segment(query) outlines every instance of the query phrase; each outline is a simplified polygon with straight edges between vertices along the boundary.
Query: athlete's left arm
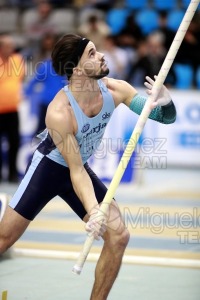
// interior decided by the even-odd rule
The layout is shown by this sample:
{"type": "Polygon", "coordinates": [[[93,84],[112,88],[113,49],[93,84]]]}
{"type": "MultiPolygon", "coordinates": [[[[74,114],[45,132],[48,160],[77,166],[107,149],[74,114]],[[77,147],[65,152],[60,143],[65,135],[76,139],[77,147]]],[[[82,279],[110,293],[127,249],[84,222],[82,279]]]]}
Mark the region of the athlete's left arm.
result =
{"type": "MultiPolygon", "coordinates": [[[[148,98],[138,94],[137,90],[128,83],[126,81],[118,80],[108,78],[106,83],[108,88],[112,94],[116,106],[118,106],[121,102],[128,106],[131,110],[140,115],[147,99],[148,98]]],[[[169,93],[168,89],[163,85],[158,96],[155,101],[152,105],[152,110],[149,116],[149,118],[164,124],[170,124],[176,121],[176,110],[173,102],[169,93]]],[[[147,93],[149,96],[152,92],[152,89],[154,82],[150,77],[146,77],[146,81],[144,84],[147,89],[147,93]]]]}

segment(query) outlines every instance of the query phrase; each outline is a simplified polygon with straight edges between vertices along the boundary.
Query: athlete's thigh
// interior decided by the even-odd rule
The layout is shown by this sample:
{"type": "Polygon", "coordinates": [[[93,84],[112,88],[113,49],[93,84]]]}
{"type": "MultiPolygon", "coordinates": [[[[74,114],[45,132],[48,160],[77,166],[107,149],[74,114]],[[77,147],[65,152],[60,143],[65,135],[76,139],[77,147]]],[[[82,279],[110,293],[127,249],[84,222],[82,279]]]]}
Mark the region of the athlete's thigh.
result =
{"type": "Polygon", "coordinates": [[[35,217],[43,208],[48,202],[58,194],[60,186],[65,179],[66,167],[60,165],[51,160],[40,153],[37,150],[34,155],[31,163],[26,173],[16,192],[10,201],[8,205],[25,218],[32,221],[35,217]]]}
{"type": "Polygon", "coordinates": [[[4,238],[8,240],[11,245],[17,241],[18,239],[24,232],[28,226],[30,222],[31,221],[23,217],[10,207],[8,206],[6,209],[2,219],[0,223],[0,238],[4,238]]]}

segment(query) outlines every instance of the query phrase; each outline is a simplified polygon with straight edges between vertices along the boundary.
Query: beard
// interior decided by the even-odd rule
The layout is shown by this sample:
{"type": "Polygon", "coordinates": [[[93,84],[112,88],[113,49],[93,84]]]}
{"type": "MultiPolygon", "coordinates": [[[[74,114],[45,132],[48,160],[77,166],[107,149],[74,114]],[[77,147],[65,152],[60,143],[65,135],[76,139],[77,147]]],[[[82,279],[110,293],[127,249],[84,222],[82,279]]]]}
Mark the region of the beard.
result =
{"type": "Polygon", "coordinates": [[[93,74],[90,76],[88,76],[89,78],[98,80],[108,75],[109,73],[109,68],[104,69],[106,70],[102,70],[102,68],[99,74],[93,74]]]}
{"type": "Polygon", "coordinates": [[[109,69],[106,65],[106,68],[104,67],[105,61],[106,60],[102,59],[100,67],[99,72],[95,71],[95,67],[91,73],[91,69],[90,68],[87,72],[87,69],[85,70],[86,74],[89,78],[98,80],[108,75],[109,73],[109,69]]]}

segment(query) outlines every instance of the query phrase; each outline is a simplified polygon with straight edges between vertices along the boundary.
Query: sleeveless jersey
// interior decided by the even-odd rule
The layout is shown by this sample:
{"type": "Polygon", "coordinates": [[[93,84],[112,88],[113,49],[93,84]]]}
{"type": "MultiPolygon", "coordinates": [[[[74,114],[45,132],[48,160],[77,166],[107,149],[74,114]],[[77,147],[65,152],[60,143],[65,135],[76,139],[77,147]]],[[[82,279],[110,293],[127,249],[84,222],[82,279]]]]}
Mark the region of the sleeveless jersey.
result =
{"type": "MultiPolygon", "coordinates": [[[[98,84],[101,92],[102,93],[103,103],[101,111],[94,117],[90,117],[86,116],[73,96],[67,85],[63,89],[67,96],[72,108],[78,125],[78,129],[75,137],[79,146],[80,156],[81,154],[83,164],[85,164],[89,158],[95,151],[98,147],[101,142],[106,127],[108,123],[115,108],[114,100],[111,94],[108,90],[104,83],[100,80],[98,80],[98,84]]],[[[45,155],[52,160],[64,166],[68,166],[66,162],[51,138],[49,134],[47,129],[38,136],[43,139],[38,147],[38,151],[45,155]]],[[[76,151],[76,149],[73,150],[76,151]]]]}

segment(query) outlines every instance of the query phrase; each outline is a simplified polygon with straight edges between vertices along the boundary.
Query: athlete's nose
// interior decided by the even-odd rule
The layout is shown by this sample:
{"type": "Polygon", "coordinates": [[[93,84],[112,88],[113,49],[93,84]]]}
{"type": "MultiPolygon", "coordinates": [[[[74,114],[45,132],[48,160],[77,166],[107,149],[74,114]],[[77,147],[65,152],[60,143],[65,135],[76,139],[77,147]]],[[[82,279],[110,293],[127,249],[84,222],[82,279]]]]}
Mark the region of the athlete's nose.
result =
{"type": "Polygon", "coordinates": [[[98,51],[99,55],[101,61],[104,60],[104,54],[100,52],[99,53],[98,51]]]}

